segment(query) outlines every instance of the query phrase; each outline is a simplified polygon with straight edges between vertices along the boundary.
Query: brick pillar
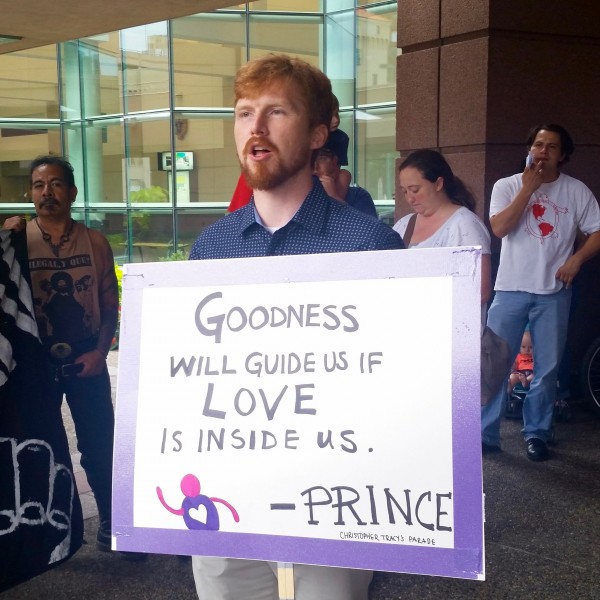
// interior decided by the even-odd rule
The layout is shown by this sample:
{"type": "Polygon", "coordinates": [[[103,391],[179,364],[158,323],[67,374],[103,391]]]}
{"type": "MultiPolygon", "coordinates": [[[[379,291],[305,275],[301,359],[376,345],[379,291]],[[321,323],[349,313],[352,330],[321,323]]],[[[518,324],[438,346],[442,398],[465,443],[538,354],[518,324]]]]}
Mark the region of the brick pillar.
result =
{"type": "MultiPolygon", "coordinates": [[[[564,171],[583,180],[600,199],[600,2],[590,0],[529,2],[521,0],[398,0],[398,46],[401,51],[397,60],[397,149],[403,157],[417,148],[436,148],[442,151],[455,171],[471,189],[476,197],[478,214],[487,219],[491,189],[495,181],[518,171],[526,153],[525,141],[529,129],[535,124],[548,121],[563,124],[573,137],[577,149],[564,171]]],[[[578,278],[580,289],[578,310],[572,321],[575,337],[574,346],[587,344],[590,319],[599,321],[596,307],[600,288],[600,258],[587,264],[578,278]]],[[[411,212],[396,187],[396,217],[411,212]]],[[[499,241],[494,240],[494,253],[499,252],[499,241]]]]}
{"type": "MultiPolygon", "coordinates": [[[[542,121],[558,122],[566,127],[574,139],[577,149],[565,172],[582,179],[600,198],[600,2],[568,2],[553,0],[537,3],[517,0],[398,0],[398,46],[401,50],[397,63],[397,148],[403,157],[414,149],[428,147],[440,149],[447,157],[454,170],[470,186],[478,200],[478,213],[483,216],[487,211],[492,184],[499,178],[517,172],[525,155],[525,140],[530,127],[542,121]]],[[[408,210],[397,192],[397,215],[406,214],[408,210]]]]}

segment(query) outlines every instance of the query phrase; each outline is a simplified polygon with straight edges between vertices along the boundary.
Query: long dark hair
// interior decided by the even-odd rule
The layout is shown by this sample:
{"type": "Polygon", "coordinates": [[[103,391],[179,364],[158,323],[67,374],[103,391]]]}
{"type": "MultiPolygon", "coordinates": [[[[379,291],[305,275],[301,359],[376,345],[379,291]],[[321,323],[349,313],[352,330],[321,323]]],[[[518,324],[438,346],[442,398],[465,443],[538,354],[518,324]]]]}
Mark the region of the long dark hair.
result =
{"type": "Polygon", "coordinates": [[[405,158],[399,167],[399,172],[408,167],[412,167],[418,170],[426,180],[435,183],[440,176],[443,180],[444,184],[443,190],[453,203],[465,207],[474,212],[476,203],[472,194],[459,177],[455,176],[445,158],[437,151],[429,149],[423,149],[415,151],[405,158]]]}

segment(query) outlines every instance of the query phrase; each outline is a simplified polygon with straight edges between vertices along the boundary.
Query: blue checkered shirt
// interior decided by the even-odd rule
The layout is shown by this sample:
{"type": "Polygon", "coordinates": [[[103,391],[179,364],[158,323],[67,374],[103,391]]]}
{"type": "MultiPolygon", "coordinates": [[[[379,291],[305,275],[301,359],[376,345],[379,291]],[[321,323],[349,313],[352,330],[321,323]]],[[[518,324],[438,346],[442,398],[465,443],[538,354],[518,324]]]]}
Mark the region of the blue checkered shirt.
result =
{"type": "Polygon", "coordinates": [[[244,257],[345,252],[396,249],[405,248],[401,237],[387,225],[327,196],[319,180],[313,179],[313,187],[294,217],[287,224],[271,234],[256,219],[254,201],[216,221],[200,234],[190,252],[189,260],[235,258],[244,257]]]}

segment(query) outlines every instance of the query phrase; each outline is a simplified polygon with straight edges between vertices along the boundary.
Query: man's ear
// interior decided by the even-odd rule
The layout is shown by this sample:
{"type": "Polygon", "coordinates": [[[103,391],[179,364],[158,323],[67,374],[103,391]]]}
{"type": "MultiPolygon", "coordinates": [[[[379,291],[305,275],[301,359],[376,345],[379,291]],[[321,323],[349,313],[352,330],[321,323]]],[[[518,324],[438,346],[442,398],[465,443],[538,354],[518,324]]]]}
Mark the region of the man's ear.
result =
{"type": "Polygon", "coordinates": [[[75,201],[77,196],[78,190],[76,186],[73,186],[70,190],[69,194],[70,198],[69,198],[72,205],[75,201]]]}
{"type": "Polygon", "coordinates": [[[325,124],[321,124],[316,126],[313,130],[311,142],[311,149],[315,150],[323,146],[327,140],[329,133],[329,129],[325,124]]]}

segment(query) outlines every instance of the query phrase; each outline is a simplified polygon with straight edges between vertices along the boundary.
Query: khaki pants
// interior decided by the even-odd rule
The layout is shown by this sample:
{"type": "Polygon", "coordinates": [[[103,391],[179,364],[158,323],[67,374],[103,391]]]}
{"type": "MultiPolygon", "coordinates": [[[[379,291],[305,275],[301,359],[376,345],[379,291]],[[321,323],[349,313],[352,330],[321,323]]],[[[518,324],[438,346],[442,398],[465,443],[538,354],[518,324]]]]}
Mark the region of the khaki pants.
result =
{"type": "MultiPolygon", "coordinates": [[[[278,600],[277,564],[272,562],[240,559],[231,559],[193,556],[192,560],[193,572],[199,600],[278,600]]],[[[373,571],[294,564],[295,600],[368,600],[368,588],[373,576],[373,571]]]]}

